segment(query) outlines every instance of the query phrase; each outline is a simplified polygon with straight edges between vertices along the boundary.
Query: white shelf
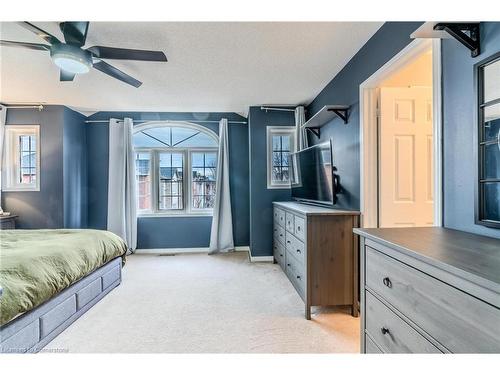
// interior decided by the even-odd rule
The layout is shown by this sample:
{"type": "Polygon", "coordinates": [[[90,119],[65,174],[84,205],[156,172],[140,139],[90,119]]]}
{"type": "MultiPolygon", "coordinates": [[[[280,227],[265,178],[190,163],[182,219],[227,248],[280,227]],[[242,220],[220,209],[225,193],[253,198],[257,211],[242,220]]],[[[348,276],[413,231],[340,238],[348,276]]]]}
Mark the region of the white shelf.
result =
{"type": "Polygon", "coordinates": [[[302,126],[305,128],[314,128],[316,129],[321,127],[329,122],[336,117],[341,117],[334,111],[343,112],[345,115],[345,119],[343,119],[346,124],[347,112],[350,107],[347,105],[326,105],[306,122],[302,126]]]}
{"type": "Polygon", "coordinates": [[[449,39],[453,37],[443,30],[434,30],[434,26],[441,22],[426,22],[415,30],[409,37],[413,39],[420,38],[428,38],[445,39],[449,39]]]}

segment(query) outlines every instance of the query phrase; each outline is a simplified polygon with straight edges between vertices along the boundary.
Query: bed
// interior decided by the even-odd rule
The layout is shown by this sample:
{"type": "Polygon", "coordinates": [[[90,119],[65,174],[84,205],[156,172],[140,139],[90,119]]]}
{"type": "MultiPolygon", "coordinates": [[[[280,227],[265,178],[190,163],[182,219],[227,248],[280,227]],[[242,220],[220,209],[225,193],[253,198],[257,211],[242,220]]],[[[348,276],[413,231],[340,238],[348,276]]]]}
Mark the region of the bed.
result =
{"type": "Polygon", "coordinates": [[[124,263],[127,248],[122,239],[110,232],[95,230],[5,230],[0,232],[0,352],[6,353],[31,352],[38,351],[100,300],[121,282],[121,270],[124,263]]]}

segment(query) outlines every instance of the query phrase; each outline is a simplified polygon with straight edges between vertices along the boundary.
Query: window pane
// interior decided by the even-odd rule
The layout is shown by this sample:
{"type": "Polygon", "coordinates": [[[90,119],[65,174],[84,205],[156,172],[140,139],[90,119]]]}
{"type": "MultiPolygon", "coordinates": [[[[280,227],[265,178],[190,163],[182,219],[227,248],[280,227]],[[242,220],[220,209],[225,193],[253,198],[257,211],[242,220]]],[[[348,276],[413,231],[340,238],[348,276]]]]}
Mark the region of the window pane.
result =
{"type": "Polygon", "coordinates": [[[159,209],[162,210],[179,210],[183,209],[183,153],[159,153],[159,160],[159,209]]]}
{"type": "Polygon", "coordinates": [[[279,151],[280,149],[281,151],[281,137],[279,136],[272,136],[272,140],[273,150],[279,151]]]}
{"type": "Polygon", "coordinates": [[[35,135],[19,135],[19,168],[18,170],[19,174],[18,183],[23,184],[36,184],[36,167],[37,163],[36,144],[37,139],[35,135]]]}
{"type": "Polygon", "coordinates": [[[282,136],[281,137],[281,143],[282,143],[281,147],[282,151],[290,151],[290,136],[286,135],[282,136]]]}
{"type": "Polygon", "coordinates": [[[497,144],[490,144],[485,146],[480,146],[484,148],[484,163],[483,178],[489,179],[500,178],[500,146],[497,144]]]}
{"type": "Polygon", "coordinates": [[[484,110],[484,141],[499,140],[500,138],[500,103],[485,107],[484,110]]]}
{"type": "Polygon", "coordinates": [[[215,197],[216,181],[217,153],[213,152],[194,152],[191,154],[192,166],[192,207],[195,209],[208,209],[213,207],[215,197]]]}
{"type": "Polygon", "coordinates": [[[496,99],[500,98],[500,60],[499,60],[484,67],[484,102],[487,102],[496,99]]]}
{"type": "Polygon", "coordinates": [[[500,221],[500,183],[486,183],[482,184],[484,200],[483,212],[484,216],[483,219],[489,220],[500,221]]]}
{"type": "Polygon", "coordinates": [[[136,189],[137,199],[137,206],[139,210],[151,210],[151,174],[150,170],[151,166],[150,161],[150,153],[136,153],[136,159],[135,163],[136,169],[136,177],[137,185],[136,189]]]}

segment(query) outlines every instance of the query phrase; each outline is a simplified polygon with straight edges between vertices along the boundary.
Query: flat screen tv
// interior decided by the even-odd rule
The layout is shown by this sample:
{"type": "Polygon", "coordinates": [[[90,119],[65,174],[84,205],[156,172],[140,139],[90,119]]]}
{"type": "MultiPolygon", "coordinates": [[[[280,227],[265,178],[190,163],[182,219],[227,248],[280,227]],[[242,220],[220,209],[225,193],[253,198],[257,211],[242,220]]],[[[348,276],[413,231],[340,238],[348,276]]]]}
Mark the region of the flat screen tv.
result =
{"type": "Polygon", "coordinates": [[[310,147],[290,155],[291,170],[291,185],[292,199],[311,204],[325,206],[332,206],[336,204],[337,199],[336,194],[339,190],[338,181],[338,177],[335,173],[336,169],[333,164],[332,142],[330,141],[310,147]]]}

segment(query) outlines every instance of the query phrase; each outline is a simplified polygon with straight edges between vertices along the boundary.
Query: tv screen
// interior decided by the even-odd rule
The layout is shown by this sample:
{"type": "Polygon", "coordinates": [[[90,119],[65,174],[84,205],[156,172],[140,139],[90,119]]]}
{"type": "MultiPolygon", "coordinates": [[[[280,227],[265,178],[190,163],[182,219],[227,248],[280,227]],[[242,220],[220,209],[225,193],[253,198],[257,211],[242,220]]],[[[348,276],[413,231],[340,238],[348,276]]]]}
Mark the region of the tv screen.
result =
{"type": "Polygon", "coordinates": [[[336,202],[336,176],[334,175],[335,169],[333,165],[332,148],[331,141],[307,148],[296,153],[291,154],[291,185],[292,199],[318,205],[329,206],[333,206],[336,202]]]}

